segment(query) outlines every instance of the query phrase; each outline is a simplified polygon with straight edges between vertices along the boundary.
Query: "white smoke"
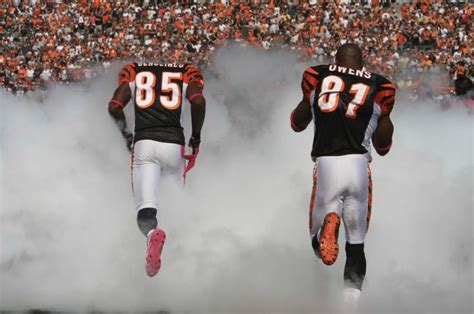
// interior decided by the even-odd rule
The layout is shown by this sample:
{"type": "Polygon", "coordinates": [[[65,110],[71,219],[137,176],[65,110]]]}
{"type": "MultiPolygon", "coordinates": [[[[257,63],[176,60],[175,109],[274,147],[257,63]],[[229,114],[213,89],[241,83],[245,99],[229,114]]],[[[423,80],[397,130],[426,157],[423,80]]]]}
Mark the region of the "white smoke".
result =
{"type": "MultiPolygon", "coordinates": [[[[114,90],[115,74],[92,81],[86,87],[78,85],[52,87],[47,98],[42,102],[1,93],[1,131],[0,292],[0,310],[46,309],[60,311],[169,311],[173,313],[326,313],[336,310],[339,303],[345,254],[343,250],[334,266],[326,267],[313,255],[308,234],[308,213],[312,166],[309,156],[312,138],[311,129],[297,135],[289,128],[289,113],[301,98],[299,84],[305,65],[283,52],[264,53],[256,50],[229,48],[217,53],[215,64],[221,77],[205,81],[208,106],[201,151],[196,167],[189,175],[184,194],[171,186],[165,186],[158,221],[168,234],[163,255],[163,266],[157,277],[149,279],[144,272],[145,240],[136,226],[130,182],[130,161],[123,140],[108,115],[106,105],[114,90]]],[[[372,166],[374,183],[373,215],[366,243],[368,270],[360,305],[360,313],[472,313],[473,118],[460,107],[442,111],[432,103],[411,104],[398,102],[394,110],[395,142],[392,152],[384,158],[375,156],[372,166]]]]}

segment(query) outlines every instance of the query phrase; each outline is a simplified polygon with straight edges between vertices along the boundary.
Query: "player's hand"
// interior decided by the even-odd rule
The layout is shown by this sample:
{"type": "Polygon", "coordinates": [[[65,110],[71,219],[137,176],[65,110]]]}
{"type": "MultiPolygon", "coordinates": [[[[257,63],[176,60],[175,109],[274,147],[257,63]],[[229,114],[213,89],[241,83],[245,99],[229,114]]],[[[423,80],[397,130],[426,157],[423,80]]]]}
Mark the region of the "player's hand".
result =
{"type": "Polygon", "coordinates": [[[194,166],[196,161],[197,156],[199,153],[199,146],[201,141],[199,138],[192,136],[189,141],[189,142],[188,146],[192,148],[192,154],[184,155],[183,158],[188,161],[185,167],[185,170],[184,174],[186,175],[186,173],[190,171],[194,166]]]}
{"type": "Polygon", "coordinates": [[[189,138],[189,142],[188,146],[192,148],[192,154],[197,156],[197,155],[199,151],[199,146],[201,141],[200,138],[194,137],[196,136],[191,136],[190,140],[189,138]]]}
{"type": "Polygon", "coordinates": [[[132,153],[133,145],[133,134],[127,130],[126,130],[122,132],[122,134],[126,142],[126,146],[130,153],[131,151],[132,153]]]}

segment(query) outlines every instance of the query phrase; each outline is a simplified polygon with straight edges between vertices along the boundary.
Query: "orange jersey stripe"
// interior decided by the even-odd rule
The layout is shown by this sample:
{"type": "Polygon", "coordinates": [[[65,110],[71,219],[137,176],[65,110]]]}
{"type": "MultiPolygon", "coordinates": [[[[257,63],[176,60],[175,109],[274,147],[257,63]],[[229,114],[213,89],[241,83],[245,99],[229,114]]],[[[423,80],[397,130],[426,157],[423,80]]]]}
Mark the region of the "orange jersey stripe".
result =
{"type": "Polygon", "coordinates": [[[396,89],[396,86],[394,84],[388,83],[386,84],[381,85],[381,87],[384,87],[396,89]]]}
{"type": "Polygon", "coordinates": [[[124,67],[119,74],[119,84],[128,83],[129,83],[135,80],[136,74],[135,65],[133,64],[129,64],[124,67]]]}
{"type": "Polygon", "coordinates": [[[384,90],[377,92],[375,99],[375,102],[379,104],[382,102],[383,98],[387,97],[388,96],[394,96],[395,94],[395,90],[390,89],[388,90],[384,90]]]}
{"type": "Polygon", "coordinates": [[[189,84],[190,82],[194,82],[202,89],[204,89],[204,80],[202,74],[202,73],[198,68],[191,65],[188,65],[186,69],[184,74],[184,78],[183,79],[184,83],[189,84]]]}
{"type": "MultiPolygon", "coordinates": [[[[388,116],[392,110],[395,98],[395,89],[385,89],[378,92],[377,93],[375,97],[375,103],[376,103],[380,106],[381,112],[381,117],[386,116],[388,116]]],[[[394,85],[392,84],[383,84],[386,85],[394,85]]]]}
{"type": "Polygon", "coordinates": [[[318,81],[317,77],[319,73],[310,67],[308,68],[307,68],[303,74],[301,85],[302,90],[305,101],[310,102],[310,97],[311,93],[315,90],[318,83],[318,81]]]}
{"type": "Polygon", "coordinates": [[[306,71],[303,78],[303,79],[309,81],[307,82],[311,84],[310,85],[314,88],[316,87],[317,83],[318,82],[316,78],[310,75],[306,74],[306,71]]]}
{"type": "Polygon", "coordinates": [[[319,73],[310,67],[306,69],[306,72],[308,72],[315,75],[319,75],[319,73]]]}

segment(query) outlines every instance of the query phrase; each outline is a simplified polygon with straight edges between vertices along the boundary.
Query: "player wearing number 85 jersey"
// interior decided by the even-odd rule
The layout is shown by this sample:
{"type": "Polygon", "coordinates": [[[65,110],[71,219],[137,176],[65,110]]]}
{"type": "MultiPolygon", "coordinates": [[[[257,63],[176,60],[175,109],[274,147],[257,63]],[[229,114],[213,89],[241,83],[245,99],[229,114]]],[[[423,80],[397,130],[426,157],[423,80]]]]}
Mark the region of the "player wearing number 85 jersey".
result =
{"type": "Polygon", "coordinates": [[[361,49],[355,44],[345,44],[338,49],[335,64],[314,66],[307,68],[303,75],[301,86],[303,94],[303,98],[291,115],[291,126],[295,132],[303,131],[313,119],[315,128],[311,157],[315,162],[313,188],[310,205],[310,232],[313,248],[316,254],[325,264],[330,265],[335,262],[339,252],[338,239],[339,226],[342,218],[346,233],[346,253],[347,257],[344,272],[345,289],[344,293],[346,301],[355,307],[359,297],[366,271],[366,263],[364,249],[364,243],[371,211],[372,186],[369,164],[370,160],[371,141],[379,155],[385,155],[390,149],[392,141],[393,127],[390,116],[395,97],[395,86],[383,76],[368,72],[363,66],[361,49]]]}
{"type": "Polygon", "coordinates": [[[159,206],[160,179],[162,174],[169,174],[182,180],[187,172],[194,166],[199,150],[201,131],[205,115],[205,99],[203,95],[204,81],[200,70],[189,64],[181,64],[133,63],[124,67],[119,76],[119,85],[109,103],[109,112],[116,122],[119,129],[126,140],[128,149],[133,150],[132,165],[132,182],[133,192],[136,204],[138,226],[148,240],[148,246],[146,256],[146,271],[149,276],[155,276],[161,267],[161,253],[166,236],[163,230],[158,228],[157,213],[159,206]],[[184,155],[185,138],[182,125],[182,118],[186,99],[191,104],[192,134],[188,144],[192,149],[192,154],[184,155]],[[135,131],[133,136],[128,129],[123,109],[130,99],[134,102],[135,116],[135,131]]]}

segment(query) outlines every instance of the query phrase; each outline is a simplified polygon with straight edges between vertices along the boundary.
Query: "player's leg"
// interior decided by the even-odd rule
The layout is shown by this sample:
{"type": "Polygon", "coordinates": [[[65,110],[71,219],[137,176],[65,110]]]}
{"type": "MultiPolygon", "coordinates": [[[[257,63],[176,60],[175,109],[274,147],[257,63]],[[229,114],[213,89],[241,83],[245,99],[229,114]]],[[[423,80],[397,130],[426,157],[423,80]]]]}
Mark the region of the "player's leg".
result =
{"type": "Polygon", "coordinates": [[[157,227],[157,212],[159,201],[159,186],[161,174],[161,168],[159,160],[157,156],[157,142],[149,140],[143,140],[137,142],[134,147],[134,152],[132,166],[132,175],[133,189],[137,212],[137,223],[141,231],[147,238],[146,267],[146,271],[149,276],[153,276],[157,274],[161,266],[161,254],[166,237],[165,232],[157,227]]]}
{"type": "Polygon", "coordinates": [[[137,215],[137,224],[142,233],[147,236],[149,232],[157,227],[157,215],[159,192],[159,188],[161,173],[161,167],[158,159],[155,155],[155,142],[150,140],[142,140],[135,144],[132,162],[132,174],[133,192],[136,205],[137,215]]]}
{"type": "Polygon", "coordinates": [[[170,143],[159,143],[159,147],[158,156],[160,163],[162,167],[163,174],[172,179],[176,183],[182,185],[184,177],[184,171],[185,161],[183,157],[183,153],[184,149],[181,145],[170,143]]]}
{"type": "Polygon", "coordinates": [[[340,222],[340,217],[342,210],[342,203],[339,196],[340,194],[336,176],[337,166],[337,158],[333,157],[320,157],[316,162],[313,175],[313,190],[310,205],[310,230],[313,248],[317,256],[320,257],[325,264],[330,265],[334,263],[337,257],[339,250],[337,241],[340,222]]]}
{"type": "MultiPolygon", "coordinates": [[[[152,228],[148,233],[148,247],[146,257],[146,271],[149,276],[155,276],[161,267],[161,255],[166,237],[165,231],[157,226],[156,213],[153,207],[147,206],[158,206],[159,201],[161,177],[164,174],[171,173],[176,175],[179,161],[182,161],[181,146],[174,144],[152,141],[152,159],[153,163],[157,168],[151,172],[156,175],[146,181],[148,191],[152,197],[151,202],[149,197],[141,206],[146,206],[139,211],[139,218],[145,218],[139,221],[145,230],[152,228]]],[[[183,164],[181,163],[181,171],[183,164]]],[[[150,175],[147,172],[146,176],[150,175]]],[[[179,173],[182,175],[182,171],[179,173]]]]}
{"type": "Polygon", "coordinates": [[[368,185],[367,165],[359,162],[352,164],[354,170],[350,180],[353,181],[350,186],[352,187],[348,194],[344,199],[343,221],[346,233],[346,252],[347,258],[344,273],[344,280],[346,286],[361,290],[366,270],[366,263],[364,249],[364,242],[367,230],[368,204],[368,198],[369,192],[368,185]],[[358,168],[356,171],[354,168],[358,168]]]}
{"type": "Polygon", "coordinates": [[[346,252],[346,261],[344,269],[344,286],[343,297],[345,310],[356,312],[358,306],[361,293],[362,285],[364,281],[366,272],[366,262],[364,250],[364,243],[353,244],[346,242],[345,250],[346,252]]]}
{"type": "Polygon", "coordinates": [[[347,190],[344,200],[343,220],[346,233],[346,243],[345,247],[346,255],[346,261],[344,271],[344,283],[345,287],[344,296],[346,305],[356,309],[366,272],[366,261],[364,249],[364,243],[367,230],[369,199],[369,181],[367,160],[362,156],[352,156],[346,160],[344,180],[347,190]]]}
{"type": "Polygon", "coordinates": [[[148,208],[143,208],[138,211],[137,216],[137,223],[139,228],[144,235],[147,236],[150,231],[156,229],[158,224],[157,217],[157,209],[152,207],[146,207],[148,208]]]}

